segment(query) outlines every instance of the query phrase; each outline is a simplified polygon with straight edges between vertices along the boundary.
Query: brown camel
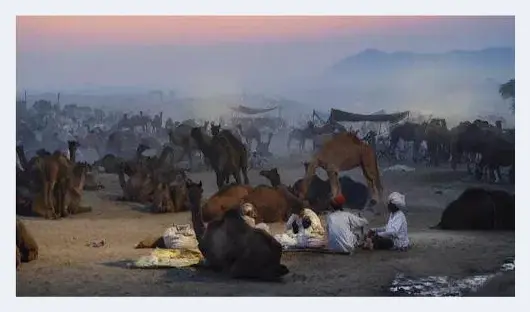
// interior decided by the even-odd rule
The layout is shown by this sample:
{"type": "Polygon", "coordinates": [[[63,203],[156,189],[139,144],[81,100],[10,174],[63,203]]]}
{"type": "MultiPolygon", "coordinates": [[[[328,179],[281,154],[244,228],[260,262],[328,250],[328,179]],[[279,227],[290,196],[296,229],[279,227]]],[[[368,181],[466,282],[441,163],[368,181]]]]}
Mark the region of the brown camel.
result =
{"type": "Polygon", "coordinates": [[[166,177],[165,177],[160,174],[154,174],[156,186],[153,196],[153,202],[150,210],[155,213],[179,212],[188,210],[188,199],[186,185],[186,174],[182,171],[173,171],[173,176],[178,176],[177,181],[174,183],[166,177]]]}
{"type": "Polygon", "coordinates": [[[215,220],[205,225],[202,219],[200,206],[203,191],[202,184],[196,184],[190,181],[187,184],[192,212],[192,222],[199,245],[199,249],[205,258],[208,266],[216,271],[228,273],[233,278],[252,278],[262,280],[278,280],[290,271],[281,263],[282,247],[270,234],[263,230],[254,228],[247,224],[243,218],[239,209],[228,210],[220,220],[215,220]]]}
{"type": "Polygon", "coordinates": [[[269,170],[262,170],[259,174],[269,180],[272,186],[261,185],[254,188],[252,192],[242,200],[245,202],[252,204],[255,208],[256,215],[255,220],[256,223],[270,223],[286,221],[290,214],[292,209],[298,208],[303,209],[303,202],[289,191],[287,187],[281,183],[280,177],[276,168],[269,170]]]}
{"type": "Polygon", "coordinates": [[[216,174],[217,181],[217,185],[219,189],[226,183],[228,183],[230,175],[234,176],[237,184],[241,184],[241,176],[239,170],[243,173],[245,185],[249,183],[247,172],[247,168],[248,156],[247,151],[243,144],[232,135],[230,131],[226,130],[222,130],[219,134],[214,136],[208,144],[201,129],[197,127],[191,130],[191,135],[199,147],[201,151],[209,161],[212,168],[216,174]]]}
{"type": "MultiPolygon", "coordinates": [[[[247,185],[237,185],[233,184],[231,185],[227,185],[222,188],[217,192],[211,196],[201,208],[201,212],[204,222],[210,222],[213,220],[220,220],[226,211],[226,210],[234,208],[239,206],[242,202],[243,198],[252,192],[252,187],[247,185]]],[[[199,185],[202,186],[202,181],[199,185]]]]}
{"type": "Polygon", "coordinates": [[[125,175],[126,168],[124,164],[122,164],[121,169],[118,174],[119,180],[120,185],[123,191],[123,195],[122,199],[126,201],[130,201],[142,203],[146,203],[151,202],[155,187],[150,174],[147,170],[138,170],[126,180],[125,175]]]}
{"type": "Polygon", "coordinates": [[[118,174],[119,179],[123,192],[123,199],[129,201],[136,201],[142,203],[147,203],[155,200],[153,208],[153,212],[159,212],[178,211],[182,210],[183,205],[181,200],[182,194],[181,188],[172,186],[172,184],[178,176],[186,174],[183,170],[174,168],[166,162],[173,149],[166,146],[159,157],[141,157],[136,161],[122,162],[118,174]],[[176,201],[169,200],[174,197],[176,201]],[[129,177],[127,181],[125,175],[129,177]]]}
{"type": "Polygon", "coordinates": [[[81,206],[82,193],[84,189],[88,167],[88,164],[84,163],[78,163],[74,165],[69,181],[69,184],[65,198],[66,214],[77,214],[92,211],[92,208],[88,206],[81,206]]]}
{"type": "Polygon", "coordinates": [[[16,222],[16,242],[17,264],[17,269],[21,262],[29,262],[38,259],[38,245],[35,240],[33,236],[27,229],[25,225],[21,221],[17,219],[16,222]]]}
{"type": "Polygon", "coordinates": [[[317,167],[321,167],[327,172],[329,180],[331,184],[332,196],[336,196],[340,191],[340,187],[337,174],[341,171],[345,171],[353,169],[359,166],[361,167],[365,178],[372,193],[371,195],[370,206],[374,205],[379,201],[383,188],[380,179],[380,175],[376,155],[370,145],[360,139],[354,134],[346,132],[342,132],[325,142],[318,152],[312,157],[305,176],[303,189],[305,198],[309,183],[314,174],[317,167]]]}

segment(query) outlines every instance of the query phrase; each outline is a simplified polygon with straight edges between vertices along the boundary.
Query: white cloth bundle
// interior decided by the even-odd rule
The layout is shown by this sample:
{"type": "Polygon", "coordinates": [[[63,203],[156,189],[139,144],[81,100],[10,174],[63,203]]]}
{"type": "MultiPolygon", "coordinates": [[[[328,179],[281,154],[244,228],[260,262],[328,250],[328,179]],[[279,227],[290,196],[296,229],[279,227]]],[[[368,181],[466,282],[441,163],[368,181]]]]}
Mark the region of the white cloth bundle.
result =
{"type": "Polygon", "coordinates": [[[166,248],[171,249],[193,249],[197,248],[198,244],[195,234],[191,226],[187,224],[188,225],[174,225],[168,228],[164,233],[163,238],[166,248]]]}

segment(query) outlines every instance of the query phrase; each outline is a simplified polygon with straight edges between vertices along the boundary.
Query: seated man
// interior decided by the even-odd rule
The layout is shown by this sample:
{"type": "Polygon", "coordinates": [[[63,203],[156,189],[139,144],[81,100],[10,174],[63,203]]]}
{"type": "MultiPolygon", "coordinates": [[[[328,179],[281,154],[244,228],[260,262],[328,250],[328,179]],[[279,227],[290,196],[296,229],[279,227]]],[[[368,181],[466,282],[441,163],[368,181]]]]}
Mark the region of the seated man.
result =
{"type": "Polygon", "coordinates": [[[368,234],[365,243],[365,248],[372,250],[375,249],[380,250],[389,249],[406,250],[409,246],[409,242],[406,215],[400,210],[406,208],[405,196],[397,192],[394,192],[389,195],[387,207],[390,213],[390,215],[386,227],[371,229],[368,234]]]}
{"type": "Polygon", "coordinates": [[[369,223],[366,219],[349,212],[343,211],[343,205],[345,201],[344,195],[340,194],[332,200],[330,205],[333,210],[334,211],[327,216],[327,225],[328,247],[329,250],[337,252],[345,252],[352,253],[360,242],[362,227],[369,223]]]}
{"type": "Polygon", "coordinates": [[[293,211],[293,213],[285,224],[285,228],[286,232],[292,231],[293,234],[305,234],[309,236],[323,236],[325,232],[321,224],[320,219],[317,214],[307,207],[298,211],[293,211]]]}

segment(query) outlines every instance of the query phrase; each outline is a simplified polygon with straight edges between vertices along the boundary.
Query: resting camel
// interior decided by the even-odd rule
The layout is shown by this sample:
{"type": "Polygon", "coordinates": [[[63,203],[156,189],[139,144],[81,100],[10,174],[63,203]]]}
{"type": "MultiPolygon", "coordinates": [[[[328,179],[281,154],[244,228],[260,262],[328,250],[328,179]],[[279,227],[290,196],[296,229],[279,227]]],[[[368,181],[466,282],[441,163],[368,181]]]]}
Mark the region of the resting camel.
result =
{"type": "Polygon", "coordinates": [[[186,178],[185,173],[179,171],[180,177],[176,183],[172,183],[167,180],[163,181],[159,176],[155,178],[157,185],[154,191],[151,212],[158,213],[179,212],[188,210],[187,190],[185,180],[186,178]]]}
{"type": "Polygon", "coordinates": [[[32,234],[28,231],[26,227],[23,222],[17,219],[16,222],[16,249],[17,269],[21,262],[29,262],[37,259],[39,250],[38,245],[35,240],[32,234]]]}
{"type": "Polygon", "coordinates": [[[221,219],[224,214],[227,210],[232,208],[237,207],[242,203],[243,198],[252,192],[252,187],[245,185],[227,185],[223,187],[209,198],[204,204],[201,208],[201,214],[204,222],[211,222],[212,220],[216,220],[221,219]]]}
{"type": "MultiPolygon", "coordinates": [[[[363,210],[368,200],[369,194],[368,188],[363,184],[347,176],[343,176],[339,178],[340,188],[346,200],[345,206],[355,209],[363,210]]],[[[329,200],[331,192],[331,185],[329,180],[323,180],[315,174],[310,181],[309,188],[306,193],[306,198],[313,209],[316,213],[329,209],[329,200]]],[[[303,186],[304,178],[303,178],[296,181],[290,189],[290,190],[295,196],[300,197],[303,193],[303,186]]],[[[306,174],[309,164],[308,162],[304,162],[304,164],[306,174]]]]}
{"type": "Polygon", "coordinates": [[[216,175],[217,181],[217,185],[219,189],[226,183],[228,183],[231,174],[238,184],[242,184],[240,170],[243,174],[245,184],[249,183],[247,174],[248,160],[247,151],[243,144],[239,141],[227,130],[223,130],[212,138],[210,142],[205,139],[205,135],[202,133],[201,128],[196,127],[191,130],[191,135],[201,151],[209,161],[210,164],[216,175]]]}
{"type": "Polygon", "coordinates": [[[206,264],[215,271],[228,273],[233,278],[252,278],[262,280],[278,280],[289,272],[288,268],[281,264],[282,247],[272,236],[262,229],[253,228],[244,221],[240,210],[235,209],[229,210],[225,213],[221,220],[215,220],[205,225],[202,220],[201,211],[202,183],[196,184],[190,181],[187,184],[192,212],[192,221],[199,248],[206,260],[206,264]]]}
{"type": "Polygon", "coordinates": [[[488,190],[480,188],[468,188],[454,201],[449,204],[443,212],[439,223],[434,228],[452,230],[515,230],[515,196],[504,191],[500,190],[488,190]]]}
{"type": "Polygon", "coordinates": [[[327,173],[331,186],[331,192],[333,197],[341,192],[338,177],[338,171],[343,171],[350,170],[359,166],[362,168],[363,174],[372,193],[370,203],[371,207],[377,203],[383,189],[380,179],[379,170],[375,153],[369,144],[360,140],[355,134],[344,132],[336,135],[324,144],[320,150],[313,156],[308,167],[304,180],[303,193],[305,199],[311,177],[315,175],[315,171],[317,167],[323,168],[327,173]]]}
{"type": "Polygon", "coordinates": [[[255,220],[256,223],[270,223],[286,221],[291,213],[291,209],[298,207],[303,209],[303,204],[301,200],[288,191],[286,186],[281,183],[279,175],[276,168],[269,170],[262,170],[259,174],[270,180],[272,186],[261,185],[254,188],[251,193],[243,199],[243,202],[252,204],[255,208],[256,215],[255,220]]]}
{"type": "Polygon", "coordinates": [[[82,196],[78,189],[79,185],[83,185],[85,171],[75,164],[75,154],[76,150],[79,145],[76,141],[69,141],[69,154],[73,158],[69,159],[64,155],[58,151],[50,155],[42,156],[32,161],[34,167],[27,170],[36,170],[38,173],[39,183],[39,191],[32,204],[32,212],[45,217],[55,219],[59,217],[64,217],[71,213],[77,213],[79,207],[70,207],[70,204],[76,205],[76,200],[72,199],[82,196]]]}
{"type": "Polygon", "coordinates": [[[141,158],[135,162],[124,162],[120,163],[120,170],[118,174],[121,188],[122,187],[124,200],[145,203],[153,202],[152,212],[174,212],[184,210],[183,199],[184,194],[180,184],[176,185],[172,185],[177,177],[184,174],[182,170],[175,168],[167,163],[166,160],[172,152],[172,147],[166,146],[159,157],[145,157],[141,158]],[[125,176],[130,177],[126,180],[125,176]]]}

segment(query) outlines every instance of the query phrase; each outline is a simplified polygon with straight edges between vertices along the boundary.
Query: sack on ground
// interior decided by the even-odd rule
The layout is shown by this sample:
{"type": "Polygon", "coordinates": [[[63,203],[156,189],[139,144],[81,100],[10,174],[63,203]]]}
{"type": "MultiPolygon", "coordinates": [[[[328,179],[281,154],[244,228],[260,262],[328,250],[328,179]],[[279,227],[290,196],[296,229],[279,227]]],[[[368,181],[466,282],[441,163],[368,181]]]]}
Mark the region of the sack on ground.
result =
{"type": "Polygon", "coordinates": [[[187,224],[188,225],[175,225],[168,228],[164,233],[163,237],[164,243],[166,248],[171,249],[193,249],[197,248],[198,244],[195,234],[191,226],[187,224]]]}

